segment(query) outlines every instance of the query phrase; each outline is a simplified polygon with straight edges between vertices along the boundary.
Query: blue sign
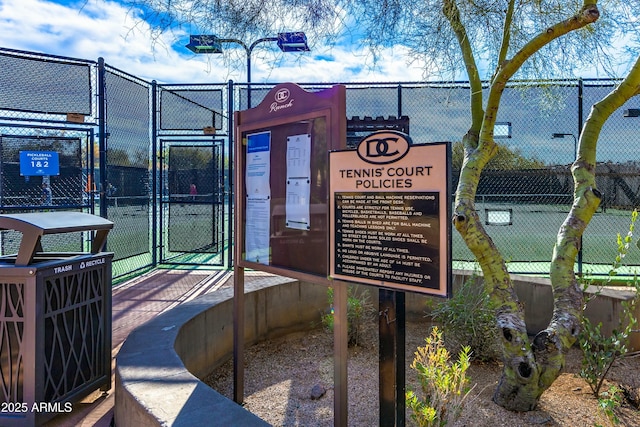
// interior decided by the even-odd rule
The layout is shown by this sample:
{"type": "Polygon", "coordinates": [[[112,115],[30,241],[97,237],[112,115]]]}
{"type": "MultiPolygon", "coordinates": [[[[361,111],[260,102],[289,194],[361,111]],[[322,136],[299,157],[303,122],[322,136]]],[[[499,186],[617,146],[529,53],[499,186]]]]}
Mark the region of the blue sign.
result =
{"type": "Polygon", "coordinates": [[[270,150],[270,145],[271,131],[253,134],[247,136],[247,153],[261,152],[270,150]]]}
{"type": "Polygon", "coordinates": [[[57,152],[49,151],[20,151],[20,176],[48,176],[59,175],[59,157],[57,152]]]}

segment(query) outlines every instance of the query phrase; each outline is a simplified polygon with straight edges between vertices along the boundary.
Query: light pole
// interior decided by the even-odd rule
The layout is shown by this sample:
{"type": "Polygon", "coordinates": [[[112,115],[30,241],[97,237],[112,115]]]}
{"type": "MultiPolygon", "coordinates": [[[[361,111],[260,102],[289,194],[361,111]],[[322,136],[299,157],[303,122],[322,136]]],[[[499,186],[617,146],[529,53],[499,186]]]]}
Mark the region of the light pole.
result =
{"type": "Polygon", "coordinates": [[[209,54],[213,53],[218,54],[222,53],[222,43],[234,43],[240,45],[246,51],[247,65],[247,106],[251,109],[251,53],[258,44],[266,42],[276,42],[282,52],[301,52],[310,50],[308,46],[306,36],[304,32],[288,32],[286,33],[278,33],[277,37],[266,37],[258,39],[253,42],[249,46],[241,40],[232,38],[219,38],[214,35],[194,35],[190,36],[190,42],[186,46],[188,49],[197,54],[209,54]]]}
{"type": "Polygon", "coordinates": [[[576,159],[578,154],[577,149],[577,139],[575,135],[571,133],[553,133],[551,138],[563,138],[566,136],[570,136],[573,138],[574,142],[574,160],[576,159]]]}

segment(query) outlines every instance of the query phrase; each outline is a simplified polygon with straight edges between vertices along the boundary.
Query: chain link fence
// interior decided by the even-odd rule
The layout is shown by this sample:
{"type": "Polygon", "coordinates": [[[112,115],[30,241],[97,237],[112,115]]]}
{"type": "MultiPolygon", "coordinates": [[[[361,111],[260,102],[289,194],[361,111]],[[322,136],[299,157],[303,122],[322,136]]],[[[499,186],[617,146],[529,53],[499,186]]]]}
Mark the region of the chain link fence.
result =
{"type": "MultiPolygon", "coordinates": [[[[478,187],[476,207],[485,227],[507,261],[509,270],[514,273],[547,273],[558,231],[569,211],[573,200],[573,180],[570,168],[576,157],[579,133],[593,104],[601,99],[615,87],[616,81],[578,79],[574,81],[533,82],[513,82],[504,91],[496,124],[495,137],[500,147],[499,153],[486,167],[478,187]],[[502,213],[509,216],[509,221],[495,221],[491,218],[502,213]]],[[[347,84],[347,118],[351,126],[368,118],[368,123],[383,122],[406,128],[414,143],[449,141],[453,144],[453,191],[456,187],[463,154],[461,140],[468,129],[470,121],[468,82],[448,83],[347,84]]],[[[616,233],[628,233],[632,210],[640,206],[640,152],[624,148],[639,138],[637,130],[639,118],[623,117],[622,110],[638,106],[640,98],[636,96],[606,122],[600,134],[597,152],[596,182],[604,197],[602,204],[585,232],[576,270],[594,274],[606,274],[617,254],[616,233]]],[[[455,229],[452,234],[452,253],[455,267],[465,268],[474,263],[474,258],[455,229]]],[[[252,84],[252,97],[255,106],[264,98],[269,88],[252,84]]],[[[625,260],[631,274],[640,263],[640,254],[632,250],[625,260]]],[[[306,90],[315,90],[325,87],[320,85],[307,85],[306,90]]],[[[356,142],[366,132],[355,135],[356,142]]]]}
{"type": "MultiPolygon", "coordinates": [[[[2,49],[0,53],[0,213],[40,212],[58,210],[80,211],[89,209],[89,203],[85,189],[93,131],[91,125],[96,119],[95,104],[92,97],[95,73],[93,62],[69,58],[44,56],[39,54],[2,49]]],[[[88,250],[88,241],[82,233],[68,233],[42,236],[43,249],[50,252],[83,251],[88,250]]],[[[16,253],[21,240],[20,232],[9,230],[0,232],[0,249],[3,255],[16,253]]]]}
{"type": "MultiPolygon", "coordinates": [[[[5,212],[63,209],[93,211],[114,221],[115,227],[109,236],[108,249],[115,252],[114,277],[160,262],[230,266],[232,239],[232,119],[234,110],[246,108],[250,88],[252,106],[258,105],[274,85],[257,84],[157,85],[98,62],[0,49],[0,211],[5,212]],[[19,153],[31,151],[59,153],[60,173],[55,175],[21,175],[19,153]],[[51,191],[51,204],[41,186],[47,180],[51,191]]],[[[613,89],[616,81],[579,79],[571,81],[512,82],[504,91],[494,134],[501,149],[483,173],[475,204],[488,232],[509,263],[507,268],[516,273],[547,273],[556,235],[572,204],[573,181],[570,170],[577,148],[579,133],[592,105],[613,89]]],[[[461,140],[470,123],[468,83],[405,83],[348,83],[347,92],[348,141],[353,144],[369,132],[366,123],[392,123],[409,134],[415,143],[451,141],[453,149],[453,191],[462,160],[461,140]]],[[[631,211],[640,204],[640,153],[628,149],[638,140],[638,118],[623,117],[621,110],[606,122],[598,140],[597,184],[605,199],[584,234],[578,269],[605,275],[616,254],[616,233],[627,233],[631,211]]],[[[474,259],[455,230],[452,234],[453,267],[468,267],[474,259]]],[[[640,267],[640,257],[635,252],[626,258],[627,266],[640,267]]],[[[307,91],[321,90],[333,84],[302,84],[307,91]]],[[[634,97],[622,109],[637,107],[639,99],[634,97]]],[[[13,249],[3,237],[3,255],[13,249]]]]}
{"type": "Polygon", "coordinates": [[[104,114],[105,122],[104,131],[100,133],[99,147],[101,162],[98,168],[96,192],[100,195],[100,214],[114,222],[114,227],[109,235],[108,249],[114,252],[114,269],[118,269],[116,274],[135,270],[138,265],[149,265],[153,263],[151,204],[153,204],[151,182],[151,101],[150,97],[151,87],[149,83],[107,65],[104,68],[104,114]]]}

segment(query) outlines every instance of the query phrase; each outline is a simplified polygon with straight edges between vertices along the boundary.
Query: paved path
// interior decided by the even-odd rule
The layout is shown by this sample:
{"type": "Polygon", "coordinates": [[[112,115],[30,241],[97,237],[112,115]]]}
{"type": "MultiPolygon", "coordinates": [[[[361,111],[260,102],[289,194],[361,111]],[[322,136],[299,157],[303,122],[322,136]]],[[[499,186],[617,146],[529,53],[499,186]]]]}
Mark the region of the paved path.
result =
{"type": "MultiPolygon", "coordinates": [[[[231,279],[231,271],[179,270],[156,270],[113,288],[112,307],[112,351],[113,363],[122,344],[130,332],[138,326],[161,313],[177,305],[218,289],[231,279]]],[[[96,391],[75,405],[71,413],[58,416],[44,425],[46,427],[107,427],[111,425],[113,418],[114,399],[113,392],[114,379],[112,376],[112,388],[107,392],[96,391]]]]}

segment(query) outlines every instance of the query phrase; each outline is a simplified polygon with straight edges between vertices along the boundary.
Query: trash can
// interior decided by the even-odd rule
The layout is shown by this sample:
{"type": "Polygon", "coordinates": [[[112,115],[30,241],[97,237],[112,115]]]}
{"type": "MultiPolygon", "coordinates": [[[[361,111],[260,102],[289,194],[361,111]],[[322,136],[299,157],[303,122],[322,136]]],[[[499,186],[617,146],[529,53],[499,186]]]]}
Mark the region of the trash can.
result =
{"type": "MultiPolygon", "coordinates": [[[[107,235],[113,227],[113,223],[101,217],[81,212],[45,212],[0,215],[0,239],[22,235],[17,254],[0,256],[0,426],[26,426],[39,425],[59,414],[72,411],[76,402],[99,389],[107,392],[111,384],[111,268],[113,253],[102,252],[107,235]],[[79,239],[89,238],[91,242],[90,252],[43,252],[42,239],[45,235],[78,232],[79,239]]],[[[74,247],[81,248],[80,239],[77,243],[74,247]]]]}

